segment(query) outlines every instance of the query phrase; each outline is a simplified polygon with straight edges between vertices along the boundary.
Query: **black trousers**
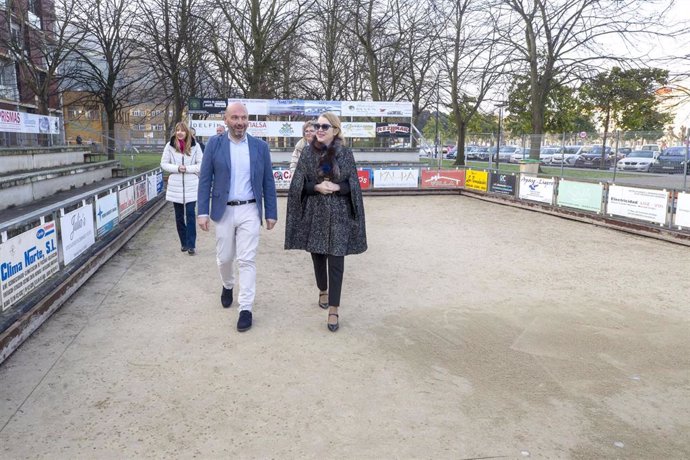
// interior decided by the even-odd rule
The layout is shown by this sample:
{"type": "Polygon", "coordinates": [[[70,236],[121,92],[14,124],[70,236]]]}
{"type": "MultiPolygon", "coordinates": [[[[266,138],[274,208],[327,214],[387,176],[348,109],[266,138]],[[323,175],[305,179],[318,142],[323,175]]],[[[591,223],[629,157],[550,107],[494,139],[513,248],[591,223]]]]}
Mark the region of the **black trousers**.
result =
{"type": "Polygon", "coordinates": [[[313,263],[317,286],[319,290],[324,291],[328,290],[328,300],[329,306],[340,306],[340,301],[342,284],[344,269],[344,256],[337,256],[311,253],[313,263]]]}

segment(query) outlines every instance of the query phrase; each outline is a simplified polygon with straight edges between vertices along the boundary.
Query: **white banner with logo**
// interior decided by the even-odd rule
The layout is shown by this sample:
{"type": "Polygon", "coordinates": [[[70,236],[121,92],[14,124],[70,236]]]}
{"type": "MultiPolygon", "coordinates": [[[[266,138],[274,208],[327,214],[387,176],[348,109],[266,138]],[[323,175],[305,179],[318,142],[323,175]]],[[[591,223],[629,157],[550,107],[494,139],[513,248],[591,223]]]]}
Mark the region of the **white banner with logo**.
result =
{"type": "Polygon", "coordinates": [[[677,199],[675,217],[674,224],[680,228],[690,228],[690,193],[680,192],[677,199]]]}
{"type": "Polygon", "coordinates": [[[61,238],[61,244],[64,264],[67,265],[88,249],[95,241],[93,213],[93,208],[92,203],[78,208],[66,214],[60,218],[61,238]]]}
{"type": "Polygon", "coordinates": [[[0,109],[0,132],[12,132],[42,134],[59,134],[60,130],[59,118],[45,115],[30,114],[25,112],[20,112],[0,109]]]}
{"type": "Polygon", "coordinates": [[[273,172],[275,182],[277,190],[288,190],[290,186],[291,178],[291,173],[289,169],[274,169],[273,172]]]}
{"type": "Polygon", "coordinates": [[[419,183],[419,169],[413,169],[406,170],[400,169],[382,169],[380,170],[374,170],[374,179],[373,184],[374,188],[417,188],[419,183]]]}
{"type": "Polygon", "coordinates": [[[117,194],[113,192],[103,197],[99,198],[97,197],[95,201],[96,207],[96,226],[97,230],[96,233],[98,237],[102,236],[112,230],[118,222],[118,213],[117,194]]]}
{"type": "Polygon", "coordinates": [[[235,102],[239,102],[243,104],[247,109],[249,115],[269,115],[269,104],[270,100],[264,99],[228,99],[228,104],[235,102]]]}
{"type": "Polygon", "coordinates": [[[219,125],[225,130],[226,126],[222,119],[213,119],[211,120],[190,120],[190,128],[194,129],[197,137],[203,137],[205,138],[213,136],[217,134],[216,130],[219,125]]]}
{"type": "Polygon", "coordinates": [[[549,204],[553,204],[553,199],[555,183],[555,178],[543,178],[532,176],[522,174],[520,178],[519,193],[519,198],[529,200],[541,202],[549,204]]]}
{"type": "Polygon", "coordinates": [[[247,132],[254,137],[289,137],[298,138],[302,137],[302,128],[305,122],[295,122],[265,121],[249,121],[249,126],[247,132]]]}
{"type": "Polygon", "coordinates": [[[15,304],[26,295],[38,287],[48,278],[59,269],[55,222],[48,222],[14,237],[4,243],[0,244],[0,297],[3,311],[15,304]]]}
{"type": "Polygon", "coordinates": [[[610,185],[607,206],[607,213],[611,215],[615,215],[642,220],[655,223],[662,225],[666,223],[668,200],[668,192],[665,190],[656,190],[610,185]]]}
{"type": "Polygon", "coordinates": [[[155,198],[158,194],[157,182],[158,180],[157,175],[152,175],[147,177],[147,200],[150,201],[155,198]]]}
{"type": "Polygon", "coordinates": [[[134,186],[130,186],[125,188],[118,191],[118,195],[120,222],[126,217],[134,212],[136,209],[135,193],[134,186]]]}
{"type": "Polygon", "coordinates": [[[347,138],[376,138],[376,123],[362,122],[343,122],[342,125],[343,136],[347,138]]]}
{"type": "Polygon", "coordinates": [[[412,117],[412,102],[398,102],[376,101],[344,101],[342,104],[341,114],[344,116],[389,117],[412,117]]]}

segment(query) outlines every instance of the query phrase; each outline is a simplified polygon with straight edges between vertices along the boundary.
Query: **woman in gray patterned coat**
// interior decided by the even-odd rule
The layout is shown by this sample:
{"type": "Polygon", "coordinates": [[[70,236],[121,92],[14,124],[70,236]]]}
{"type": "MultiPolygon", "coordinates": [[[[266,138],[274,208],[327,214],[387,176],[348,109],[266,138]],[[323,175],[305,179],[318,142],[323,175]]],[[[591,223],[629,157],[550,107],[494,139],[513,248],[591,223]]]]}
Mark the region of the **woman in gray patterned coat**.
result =
{"type": "Polygon", "coordinates": [[[327,324],[329,330],[335,332],[339,326],[339,308],[345,255],[363,253],[367,247],[363,201],[353,154],[343,143],[340,119],[335,114],[327,112],[320,116],[314,126],[316,130],[315,139],[306,146],[300,157],[290,186],[287,209],[285,249],[302,249],[311,253],[319,296],[319,307],[329,309],[327,324]]]}

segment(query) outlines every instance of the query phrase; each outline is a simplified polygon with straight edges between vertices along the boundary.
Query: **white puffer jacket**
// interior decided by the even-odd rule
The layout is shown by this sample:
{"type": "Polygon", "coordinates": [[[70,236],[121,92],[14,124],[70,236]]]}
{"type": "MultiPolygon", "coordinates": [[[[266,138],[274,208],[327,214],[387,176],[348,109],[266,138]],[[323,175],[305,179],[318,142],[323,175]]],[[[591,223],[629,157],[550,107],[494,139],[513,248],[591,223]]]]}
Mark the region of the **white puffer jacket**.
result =
{"type": "Polygon", "coordinates": [[[198,184],[199,182],[198,175],[202,161],[203,153],[199,145],[192,139],[190,152],[190,156],[184,155],[175,149],[170,142],[166,144],[161,160],[161,168],[170,173],[167,184],[166,196],[166,200],[184,204],[197,201],[198,184]],[[186,173],[180,173],[178,169],[183,163],[186,167],[186,173]]]}

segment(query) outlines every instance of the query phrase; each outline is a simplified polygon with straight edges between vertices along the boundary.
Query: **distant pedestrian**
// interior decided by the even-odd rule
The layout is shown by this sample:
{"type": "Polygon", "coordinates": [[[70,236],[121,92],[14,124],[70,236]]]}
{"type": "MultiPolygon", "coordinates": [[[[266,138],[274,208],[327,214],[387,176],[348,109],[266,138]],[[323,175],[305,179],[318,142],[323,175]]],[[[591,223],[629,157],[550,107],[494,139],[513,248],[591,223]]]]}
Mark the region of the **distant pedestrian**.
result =
{"type": "Polygon", "coordinates": [[[77,135],[76,140],[76,144],[78,145],[82,145],[83,141],[82,137],[79,135],[77,135]]]}
{"type": "Polygon", "coordinates": [[[222,125],[217,125],[216,128],[216,135],[220,135],[225,134],[225,127],[222,125]]]}
{"type": "Polygon", "coordinates": [[[313,140],[315,132],[313,125],[314,125],[315,121],[311,120],[306,122],[305,122],[302,128],[303,133],[303,137],[298,141],[292,154],[289,169],[290,169],[291,177],[294,175],[297,165],[298,161],[305,146],[313,140]]]}
{"type": "Polygon", "coordinates": [[[190,255],[195,255],[196,229],[196,220],[195,211],[199,181],[198,177],[203,157],[203,153],[200,147],[196,142],[186,124],[180,122],[175,125],[175,133],[165,147],[161,160],[161,168],[170,173],[167,184],[166,200],[173,202],[175,212],[176,226],[181,245],[181,251],[186,252],[190,255]]]}
{"type": "Polygon", "coordinates": [[[194,139],[201,149],[203,154],[205,148],[205,144],[201,141],[201,137],[196,137],[196,132],[194,128],[191,128],[190,131],[193,139],[194,139]]]}

